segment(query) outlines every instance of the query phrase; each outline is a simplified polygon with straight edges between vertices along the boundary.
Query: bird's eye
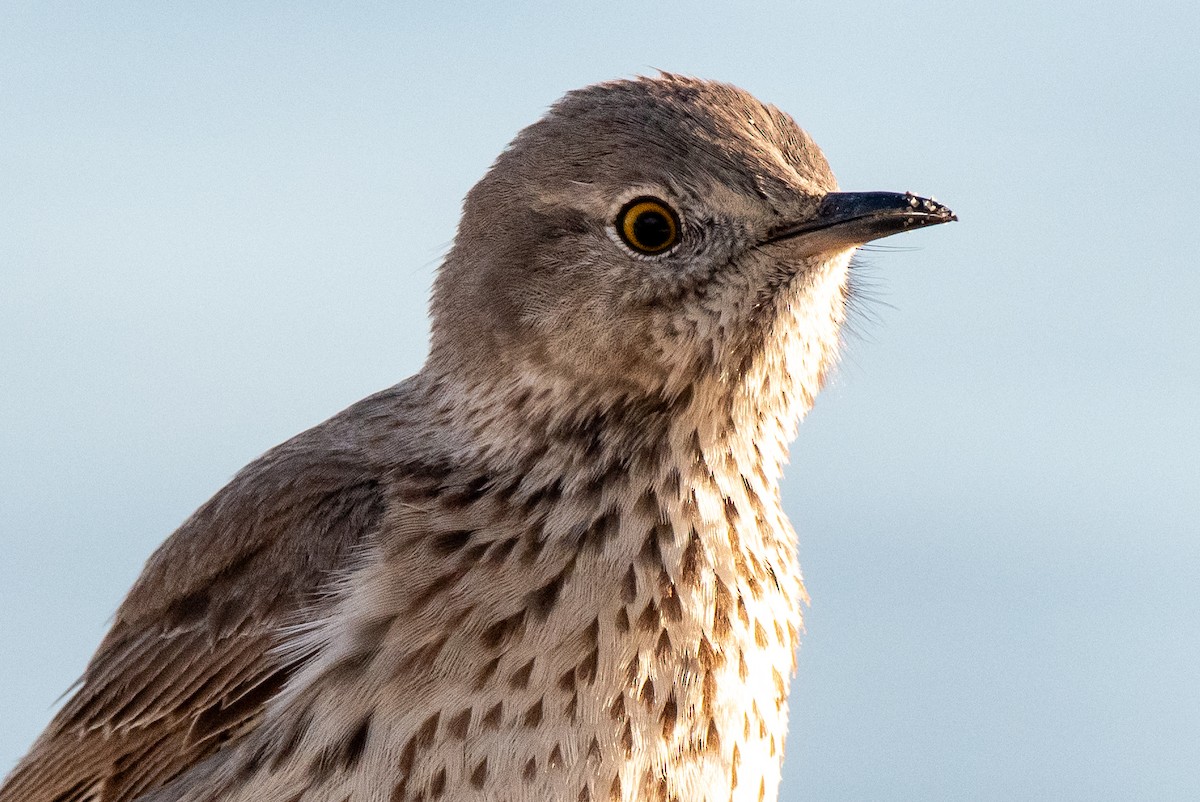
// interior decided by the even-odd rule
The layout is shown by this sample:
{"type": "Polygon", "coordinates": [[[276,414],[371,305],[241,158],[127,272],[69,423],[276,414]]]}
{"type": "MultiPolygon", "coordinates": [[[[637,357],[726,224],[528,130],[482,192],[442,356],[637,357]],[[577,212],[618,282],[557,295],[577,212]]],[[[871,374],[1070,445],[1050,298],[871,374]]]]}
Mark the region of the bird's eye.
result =
{"type": "Polygon", "coordinates": [[[679,218],[674,210],[662,201],[651,197],[638,197],[623,206],[616,219],[616,228],[623,242],[638,253],[650,255],[663,253],[677,243],[679,235],[679,218]]]}

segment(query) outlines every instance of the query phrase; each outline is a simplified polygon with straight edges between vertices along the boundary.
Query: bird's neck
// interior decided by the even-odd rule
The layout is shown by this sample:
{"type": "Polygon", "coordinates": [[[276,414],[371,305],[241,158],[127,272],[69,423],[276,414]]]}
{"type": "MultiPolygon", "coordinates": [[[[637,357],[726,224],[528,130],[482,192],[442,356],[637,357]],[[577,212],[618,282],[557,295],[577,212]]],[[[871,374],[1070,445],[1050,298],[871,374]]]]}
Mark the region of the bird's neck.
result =
{"type": "Polygon", "coordinates": [[[849,253],[816,269],[774,298],[764,320],[754,321],[752,338],[704,346],[707,353],[728,351],[710,362],[680,360],[681,367],[662,370],[657,384],[642,377],[562,375],[530,360],[484,366],[451,362],[427,364],[421,376],[422,390],[451,447],[468,458],[498,465],[523,464],[561,446],[569,450],[583,442],[588,456],[627,464],[643,456],[653,465],[667,461],[686,462],[697,455],[726,473],[755,475],[763,490],[774,493],[800,420],[809,410],[837,356],[844,315],[844,300],[849,253]]]}

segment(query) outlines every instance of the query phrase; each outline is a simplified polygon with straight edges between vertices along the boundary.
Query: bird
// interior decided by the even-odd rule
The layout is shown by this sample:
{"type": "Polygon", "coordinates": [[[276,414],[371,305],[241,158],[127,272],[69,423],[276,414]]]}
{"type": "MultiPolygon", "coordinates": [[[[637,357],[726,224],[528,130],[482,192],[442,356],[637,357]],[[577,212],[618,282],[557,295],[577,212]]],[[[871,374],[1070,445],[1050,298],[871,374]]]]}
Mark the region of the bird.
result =
{"type": "Polygon", "coordinates": [[[466,196],[457,234],[435,278],[429,356],[420,371],[266,452],[190,516],[149,558],[69,699],[0,787],[0,802],[306,802],[452,800],[775,800],[788,725],[788,695],[807,597],[797,559],[797,536],[782,508],[779,484],[796,428],[836,363],[853,286],[852,256],[867,241],[958,219],[947,206],[906,192],[841,192],[822,151],[789,115],[730,84],[664,73],[599,83],[567,93],[514,139],[466,196]]]}

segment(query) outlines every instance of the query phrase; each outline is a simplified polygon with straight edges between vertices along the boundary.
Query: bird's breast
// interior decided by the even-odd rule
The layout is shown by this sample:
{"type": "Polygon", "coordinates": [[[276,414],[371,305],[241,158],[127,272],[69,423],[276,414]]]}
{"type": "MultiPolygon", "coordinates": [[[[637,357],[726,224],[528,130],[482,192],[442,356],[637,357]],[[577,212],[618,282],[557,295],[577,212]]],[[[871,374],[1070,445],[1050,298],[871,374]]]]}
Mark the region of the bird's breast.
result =
{"type": "Polygon", "coordinates": [[[348,583],[330,621],[306,645],[315,654],[256,735],[260,744],[293,744],[291,754],[270,756],[250,742],[243,751],[257,756],[240,798],[269,798],[268,789],[305,787],[318,798],[373,798],[381,783],[392,786],[394,799],[771,799],[776,792],[786,724],[786,697],[799,624],[800,583],[790,529],[761,479],[688,452],[686,457],[588,472],[592,482],[561,482],[528,465],[522,474],[450,477],[398,492],[376,554],[348,583]]]}

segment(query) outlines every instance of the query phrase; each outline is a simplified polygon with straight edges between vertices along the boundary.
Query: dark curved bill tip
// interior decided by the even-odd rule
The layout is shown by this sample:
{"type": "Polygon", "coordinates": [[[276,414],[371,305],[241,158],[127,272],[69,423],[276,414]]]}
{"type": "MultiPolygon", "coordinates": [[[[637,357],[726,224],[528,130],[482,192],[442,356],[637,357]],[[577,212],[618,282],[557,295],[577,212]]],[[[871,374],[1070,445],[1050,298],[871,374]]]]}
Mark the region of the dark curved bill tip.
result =
{"type": "Polygon", "coordinates": [[[771,234],[767,241],[771,242],[824,233],[819,239],[828,244],[855,245],[906,231],[958,220],[957,216],[946,206],[932,199],[921,198],[910,193],[868,192],[841,192],[827,194],[819,204],[816,215],[809,220],[786,226],[771,234]]]}

